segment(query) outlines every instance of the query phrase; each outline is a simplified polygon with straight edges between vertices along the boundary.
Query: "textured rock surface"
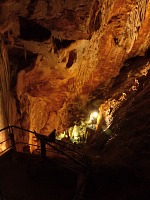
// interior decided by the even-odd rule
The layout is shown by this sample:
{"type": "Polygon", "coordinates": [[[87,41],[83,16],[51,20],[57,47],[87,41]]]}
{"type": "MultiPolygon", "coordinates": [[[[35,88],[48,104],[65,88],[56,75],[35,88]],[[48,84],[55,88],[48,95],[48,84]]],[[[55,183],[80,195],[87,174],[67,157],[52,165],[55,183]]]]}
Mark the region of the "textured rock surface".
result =
{"type": "Polygon", "coordinates": [[[95,101],[104,99],[110,88],[109,87],[111,80],[118,76],[122,67],[124,62],[129,58],[139,55],[143,55],[149,46],[149,22],[150,4],[148,0],[122,1],[117,0],[99,1],[64,1],[60,0],[56,1],[24,1],[21,2],[8,0],[1,3],[1,20],[0,31],[4,36],[5,42],[8,44],[12,78],[12,89],[15,93],[19,113],[21,125],[30,129],[45,133],[50,131],[55,128],[60,132],[72,125],[74,121],[79,121],[82,117],[87,118],[89,110],[95,107],[95,101]]]}
{"type": "Polygon", "coordinates": [[[92,172],[89,178],[89,182],[87,186],[87,200],[92,198],[97,199],[108,199],[113,198],[118,200],[121,199],[148,199],[150,196],[150,174],[149,169],[150,159],[150,147],[149,149],[150,139],[149,135],[150,131],[150,109],[149,105],[150,93],[150,74],[147,69],[149,69],[149,58],[138,57],[133,60],[130,60],[129,66],[125,69],[122,72],[117,78],[115,82],[115,86],[110,90],[114,93],[108,93],[109,98],[105,104],[106,112],[106,118],[111,119],[111,113],[112,111],[114,119],[109,129],[111,135],[105,144],[101,144],[102,137],[99,137],[101,141],[97,141],[98,145],[91,148],[89,152],[92,162],[92,172]],[[123,89],[125,96],[121,95],[123,89]],[[118,94],[120,98],[116,98],[118,94]],[[118,84],[121,86],[118,89],[118,84]]]}
{"type": "MultiPolygon", "coordinates": [[[[149,50],[150,42],[150,0],[90,0],[86,1],[82,0],[78,1],[63,0],[51,1],[33,0],[35,1],[25,0],[19,1],[6,0],[0,3],[0,31],[7,47],[11,70],[11,87],[12,95],[14,99],[11,106],[13,111],[16,105],[17,112],[11,112],[11,122],[18,124],[22,127],[46,134],[56,128],[58,132],[62,132],[75,123],[87,119],[92,109],[98,109],[102,103],[105,120],[108,126],[109,138],[108,142],[102,146],[93,146],[90,150],[89,154],[93,160],[93,165],[97,166],[99,171],[94,171],[94,177],[100,176],[101,180],[106,179],[104,183],[97,184],[95,180],[92,179],[96,185],[92,190],[92,195],[97,194],[95,189],[105,188],[99,192],[102,199],[123,199],[138,199],[149,199],[148,196],[150,176],[148,167],[149,165],[149,140],[150,126],[149,120],[150,78],[149,74],[150,68],[149,50]],[[121,177],[112,190],[112,181],[108,187],[109,178],[109,174],[113,174],[119,178],[123,174],[127,174],[127,178],[125,182],[124,181],[125,176],[121,177]],[[117,198],[115,195],[115,186],[119,188],[120,182],[124,183],[117,198]],[[125,188],[132,186],[127,195],[125,188]],[[134,186],[137,178],[139,185],[134,186]],[[107,192],[110,187],[111,193],[107,192]],[[130,177],[130,173],[135,175],[130,177]],[[132,177],[135,181],[131,181],[132,177]],[[102,174],[107,175],[102,177],[102,174]],[[137,196],[135,191],[138,191],[137,196]]],[[[94,195],[94,199],[98,198],[94,195]]]]}

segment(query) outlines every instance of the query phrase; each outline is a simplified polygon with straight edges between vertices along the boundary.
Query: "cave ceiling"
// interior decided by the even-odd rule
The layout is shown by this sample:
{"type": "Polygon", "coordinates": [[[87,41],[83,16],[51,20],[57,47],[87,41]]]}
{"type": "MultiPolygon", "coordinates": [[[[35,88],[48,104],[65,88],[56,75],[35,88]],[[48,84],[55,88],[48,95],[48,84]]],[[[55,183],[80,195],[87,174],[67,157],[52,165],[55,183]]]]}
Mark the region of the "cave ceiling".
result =
{"type": "Polygon", "coordinates": [[[117,100],[126,98],[127,92],[135,91],[138,84],[137,78],[148,73],[149,67],[148,60],[150,40],[150,0],[49,0],[24,0],[20,1],[16,0],[4,0],[0,2],[0,32],[3,37],[8,50],[8,54],[11,70],[11,90],[16,100],[17,109],[16,118],[13,123],[20,123],[23,127],[45,133],[50,131],[55,128],[60,132],[66,129],[82,119],[86,119],[89,113],[93,109],[98,109],[101,103],[107,101],[109,99],[112,105],[114,103],[113,98],[117,100]],[[134,65],[134,59],[144,57],[145,59],[141,65],[134,65]]]}

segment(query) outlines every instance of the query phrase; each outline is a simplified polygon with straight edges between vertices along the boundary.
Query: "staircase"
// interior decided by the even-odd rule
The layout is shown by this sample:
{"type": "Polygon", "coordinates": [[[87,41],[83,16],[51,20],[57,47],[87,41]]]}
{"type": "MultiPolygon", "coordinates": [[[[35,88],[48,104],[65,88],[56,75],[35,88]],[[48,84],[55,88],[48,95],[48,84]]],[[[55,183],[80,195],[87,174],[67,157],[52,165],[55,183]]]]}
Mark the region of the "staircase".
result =
{"type": "Polygon", "coordinates": [[[60,167],[51,161],[52,160],[43,159],[39,156],[36,156],[31,154],[11,152],[7,152],[8,155],[4,154],[2,159],[0,159],[0,172],[1,170],[0,186],[3,196],[6,200],[44,200],[48,199],[55,200],[68,200],[73,199],[74,195],[74,189],[76,186],[76,175],[69,171],[64,168],[60,167]]]}
{"type": "MultiPolygon", "coordinates": [[[[8,141],[11,141],[11,143],[5,151],[6,152],[0,152],[0,156],[3,153],[4,158],[8,149],[14,150],[12,158],[13,162],[17,165],[25,162],[25,159],[29,161],[24,165],[28,164],[29,169],[30,173],[32,177],[39,177],[42,173],[41,180],[43,177],[47,177],[46,174],[52,174],[48,176],[50,177],[54,176],[53,171],[56,175],[57,173],[56,169],[59,169],[58,175],[60,173],[68,175],[69,173],[73,180],[69,183],[75,182],[73,191],[69,200],[71,199],[76,200],[84,200],[84,189],[87,177],[89,173],[88,161],[85,155],[79,151],[77,145],[70,144],[57,140],[53,143],[48,140],[48,137],[44,136],[44,137],[40,134],[15,126],[9,126],[0,130],[0,134],[2,134],[4,130],[9,132],[9,136],[6,141],[3,142],[7,144],[8,141]],[[38,145],[36,153],[30,154],[29,150],[24,152],[19,152],[18,149],[25,149],[24,147],[31,146],[32,144],[25,143],[20,137],[16,137],[15,131],[19,134],[19,130],[21,134],[23,130],[27,134],[34,134],[35,138],[40,141],[40,145],[38,145]],[[20,138],[20,141],[16,141],[15,138],[20,138]],[[43,173],[41,165],[45,168],[43,173]],[[33,169],[35,166],[36,170],[33,169]],[[31,163],[29,168],[30,161],[31,163]],[[51,169],[52,167],[53,165],[53,169],[51,169]],[[19,144],[19,148],[18,147],[19,144]]],[[[59,180],[60,182],[63,180],[59,180]]]]}

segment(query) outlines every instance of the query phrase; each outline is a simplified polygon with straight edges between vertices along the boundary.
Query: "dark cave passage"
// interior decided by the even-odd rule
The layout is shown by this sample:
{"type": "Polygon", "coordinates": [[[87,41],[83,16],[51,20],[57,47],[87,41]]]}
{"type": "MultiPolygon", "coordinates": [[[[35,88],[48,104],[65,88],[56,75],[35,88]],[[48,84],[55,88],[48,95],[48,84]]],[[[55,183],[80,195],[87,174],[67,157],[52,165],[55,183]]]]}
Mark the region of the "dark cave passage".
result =
{"type": "Polygon", "coordinates": [[[19,18],[20,24],[20,35],[19,37],[24,40],[31,40],[39,42],[42,42],[49,39],[51,35],[51,32],[49,31],[45,28],[41,26],[32,20],[29,20],[23,17],[21,17],[19,18]]]}

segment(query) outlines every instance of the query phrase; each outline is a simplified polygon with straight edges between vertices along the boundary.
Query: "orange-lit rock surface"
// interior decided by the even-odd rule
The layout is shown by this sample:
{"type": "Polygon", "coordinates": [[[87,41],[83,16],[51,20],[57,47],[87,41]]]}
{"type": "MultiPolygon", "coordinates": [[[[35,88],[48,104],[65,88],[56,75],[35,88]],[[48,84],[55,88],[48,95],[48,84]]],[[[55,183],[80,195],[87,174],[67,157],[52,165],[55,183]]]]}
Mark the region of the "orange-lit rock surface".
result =
{"type": "MultiPolygon", "coordinates": [[[[107,130],[102,132],[101,124],[97,125],[97,130],[91,140],[85,147],[86,154],[89,156],[91,171],[86,187],[86,200],[96,199],[104,199],[127,200],[132,199],[147,200],[150,196],[150,177],[149,168],[150,148],[149,150],[150,139],[149,135],[150,131],[150,40],[150,0],[42,0],[24,0],[20,1],[5,0],[0,2],[0,28],[1,38],[4,42],[8,53],[11,73],[11,93],[9,115],[10,123],[44,134],[49,134],[54,128],[59,133],[63,133],[66,129],[81,121],[84,123],[89,117],[93,110],[102,109],[103,118],[107,126],[107,130]]],[[[29,139],[29,143],[37,143],[30,135],[25,141],[29,139]]],[[[3,111],[2,106],[4,105],[0,104],[0,115],[3,111]]]]}
{"type": "MultiPolygon", "coordinates": [[[[16,119],[23,127],[38,131],[46,134],[56,128],[58,132],[61,132],[73,124],[74,121],[78,121],[82,118],[87,118],[90,110],[95,108],[95,101],[104,99],[109,91],[109,86],[112,80],[119,75],[124,62],[129,58],[139,55],[143,55],[149,46],[150,4],[149,0],[133,0],[124,1],[117,0],[97,1],[64,1],[60,0],[54,1],[33,1],[25,0],[21,3],[18,1],[8,1],[1,2],[1,21],[0,30],[4,37],[9,48],[8,52],[10,59],[12,74],[12,89],[17,100],[17,108],[19,112],[19,119],[16,119]]],[[[96,109],[100,106],[96,104],[96,109]]]]}

